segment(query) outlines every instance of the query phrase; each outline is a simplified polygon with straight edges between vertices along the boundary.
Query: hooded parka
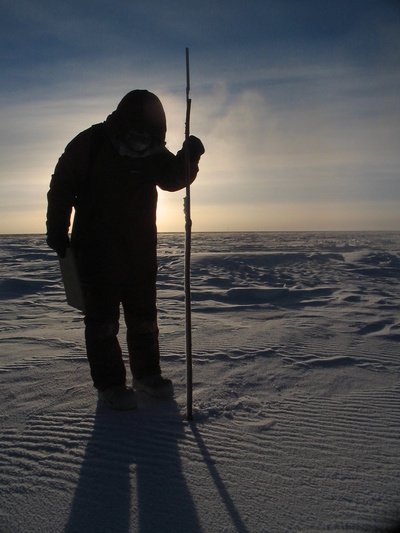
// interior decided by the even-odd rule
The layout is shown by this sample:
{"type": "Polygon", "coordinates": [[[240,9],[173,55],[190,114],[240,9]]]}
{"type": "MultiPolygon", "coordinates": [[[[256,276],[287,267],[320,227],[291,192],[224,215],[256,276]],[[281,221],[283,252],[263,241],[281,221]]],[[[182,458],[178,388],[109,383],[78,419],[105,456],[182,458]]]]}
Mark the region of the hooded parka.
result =
{"type": "MultiPolygon", "coordinates": [[[[136,90],[127,94],[106,121],[82,132],[68,144],[55,169],[48,194],[47,230],[48,240],[65,239],[68,233],[72,209],[75,208],[71,242],[75,250],[85,298],[85,334],[88,357],[95,386],[102,389],[125,383],[126,374],[117,337],[119,326],[119,306],[122,301],[128,332],[128,344],[132,374],[139,379],[145,375],[160,373],[156,300],[156,284],[157,262],[156,252],[157,234],[156,224],[157,186],[166,191],[176,191],[186,186],[184,148],[174,156],[165,146],[166,120],[162,104],[154,94],[144,90],[136,90]]],[[[199,152],[191,158],[191,183],[198,173],[199,152]]]]}

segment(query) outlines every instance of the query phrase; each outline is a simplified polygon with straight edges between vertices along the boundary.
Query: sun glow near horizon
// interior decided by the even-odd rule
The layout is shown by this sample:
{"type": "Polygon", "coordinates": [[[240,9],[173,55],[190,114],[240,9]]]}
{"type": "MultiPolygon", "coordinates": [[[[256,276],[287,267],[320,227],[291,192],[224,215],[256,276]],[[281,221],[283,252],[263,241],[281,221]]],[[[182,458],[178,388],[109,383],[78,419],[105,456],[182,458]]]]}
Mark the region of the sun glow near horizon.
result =
{"type": "MultiPolygon", "coordinates": [[[[388,203],[383,207],[373,203],[345,204],[275,204],[203,205],[197,202],[195,186],[191,190],[192,232],[237,231],[398,231],[400,224],[397,202],[388,203]]],[[[0,212],[0,234],[46,234],[46,203],[44,199],[42,207],[32,210],[21,207],[0,212]]],[[[172,193],[158,190],[159,196],[157,212],[157,227],[159,232],[185,232],[184,203],[185,190],[172,193]]],[[[70,222],[72,227],[73,213],[70,222]]]]}
{"type": "MultiPolygon", "coordinates": [[[[219,25],[224,3],[214,2],[207,11],[188,4],[180,10],[180,27],[161,2],[155,18],[153,5],[122,5],[109,16],[108,7],[89,17],[95,41],[87,40],[87,26],[75,24],[88,5],[63,2],[62,7],[44,0],[23,11],[17,3],[9,3],[3,17],[5,30],[0,36],[5,53],[0,60],[4,75],[0,92],[1,139],[0,146],[0,233],[40,233],[45,231],[46,195],[53,170],[67,143],[83,130],[106,119],[126,93],[135,88],[146,88],[159,96],[167,113],[167,148],[176,154],[184,139],[186,98],[185,47],[191,48],[191,132],[203,141],[206,151],[200,162],[200,172],[192,190],[193,231],[393,230],[400,228],[400,108],[397,100],[400,89],[399,49],[400,37],[400,13],[396,2],[361,2],[323,3],[311,0],[307,10],[288,2],[236,3],[229,5],[229,24],[219,25]],[[192,32],[195,12],[197,31],[192,32]]],[[[184,231],[183,191],[172,193],[161,192],[157,217],[159,231],[184,231]]]]}

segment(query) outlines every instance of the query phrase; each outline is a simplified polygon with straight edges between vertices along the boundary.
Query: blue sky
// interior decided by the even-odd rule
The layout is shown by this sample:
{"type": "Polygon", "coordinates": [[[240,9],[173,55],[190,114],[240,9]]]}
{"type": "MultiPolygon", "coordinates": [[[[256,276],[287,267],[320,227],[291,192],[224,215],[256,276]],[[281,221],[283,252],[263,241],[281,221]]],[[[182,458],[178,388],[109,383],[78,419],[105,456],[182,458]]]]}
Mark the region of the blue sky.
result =
{"type": "MultiPolygon", "coordinates": [[[[168,119],[167,146],[174,152],[180,148],[184,134],[185,108],[185,47],[190,48],[192,113],[191,132],[202,139],[206,147],[198,178],[192,188],[193,231],[278,230],[396,230],[400,229],[400,2],[396,0],[283,0],[244,1],[92,0],[0,0],[0,56],[2,79],[0,90],[1,141],[0,146],[0,233],[36,233],[45,232],[46,195],[52,171],[65,146],[77,134],[94,123],[103,121],[130,89],[146,88],[161,97],[168,119]]],[[[159,231],[184,231],[183,193],[160,193],[158,219],[159,231]]]]}

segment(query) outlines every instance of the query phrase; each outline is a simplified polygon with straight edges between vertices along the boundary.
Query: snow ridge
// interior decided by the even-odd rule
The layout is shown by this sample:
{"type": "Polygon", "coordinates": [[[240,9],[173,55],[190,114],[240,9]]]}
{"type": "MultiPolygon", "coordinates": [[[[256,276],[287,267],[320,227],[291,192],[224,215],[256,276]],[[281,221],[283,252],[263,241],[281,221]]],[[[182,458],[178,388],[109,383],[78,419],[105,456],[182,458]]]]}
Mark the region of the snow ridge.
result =
{"type": "MultiPolygon", "coordinates": [[[[266,532],[383,531],[395,524],[399,517],[400,387],[399,337],[400,333],[400,233],[229,233],[193,235],[193,296],[194,422],[186,422],[185,358],[183,288],[183,235],[169,234],[159,235],[159,312],[163,373],[175,381],[175,400],[161,401],[138,394],[138,410],[128,413],[112,412],[98,400],[90,381],[85,354],[81,314],[65,305],[57,263],[41,236],[0,236],[0,375],[1,379],[0,498],[0,532],[101,532],[266,532]]],[[[123,323],[120,338],[126,356],[123,323]]]]}

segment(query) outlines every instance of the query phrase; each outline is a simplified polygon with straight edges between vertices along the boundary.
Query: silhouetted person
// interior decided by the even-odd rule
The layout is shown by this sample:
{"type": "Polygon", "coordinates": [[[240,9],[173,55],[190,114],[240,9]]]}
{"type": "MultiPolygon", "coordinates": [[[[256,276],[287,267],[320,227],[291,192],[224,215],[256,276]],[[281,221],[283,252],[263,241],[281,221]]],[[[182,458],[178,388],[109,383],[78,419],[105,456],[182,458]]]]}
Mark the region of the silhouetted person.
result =
{"type": "MultiPolygon", "coordinates": [[[[165,147],[166,121],[163,107],[157,96],[145,90],[133,90],[123,98],[116,109],[105,121],[82,132],[68,144],[55,169],[48,194],[47,227],[47,243],[61,257],[65,256],[67,247],[72,246],[75,252],[85,301],[85,341],[93,382],[103,400],[114,409],[130,409],[136,407],[135,393],[126,383],[126,371],[118,339],[120,306],[122,302],[127,330],[127,342],[134,387],[157,397],[173,396],[172,381],[161,376],[156,300],[157,259],[156,254],[157,235],[156,222],[157,193],[156,186],[168,191],[176,191],[185,187],[185,145],[175,156],[165,147]],[[73,206],[75,213],[70,244],[68,234],[73,206]]],[[[191,183],[196,178],[200,156],[204,153],[204,147],[198,138],[191,136],[189,140],[191,183]]]]}

